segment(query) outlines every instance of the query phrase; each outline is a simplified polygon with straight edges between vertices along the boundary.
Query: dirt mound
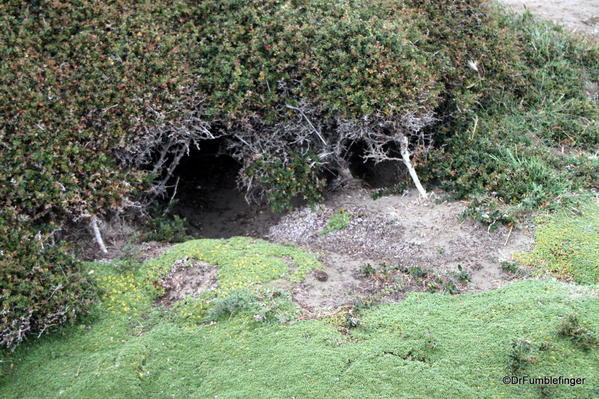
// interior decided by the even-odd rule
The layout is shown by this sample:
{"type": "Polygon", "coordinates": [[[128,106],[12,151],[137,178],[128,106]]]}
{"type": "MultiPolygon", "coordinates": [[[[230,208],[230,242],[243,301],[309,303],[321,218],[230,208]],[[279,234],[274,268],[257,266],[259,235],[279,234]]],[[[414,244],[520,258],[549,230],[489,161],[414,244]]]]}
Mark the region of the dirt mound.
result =
{"type": "Polygon", "coordinates": [[[421,201],[415,192],[402,196],[391,196],[373,200],[368,190],[361,189],[335,196],[324,204],[314,209],[306,208],[300,209],[282,218],[278,224],[270,228],[268,238],[275,242],[296,244],[320,254],[330,278],[325,283],[311,277],[293,291],[297,302],[308,308],[328,308],[348,303],[351,297],[360,298],[381,290],[382,285],[359,277],[361,269],[368,265],[389,265],[397,270],[423,270],[428,275],[437,277],[426,279],[416,279],[404,272],[394,272],[391,281],[400,288],[394,295],[410,290],[424,290],[437,280],[440,285],[448,283],[444,276],[459,273],[467,283],[459,291],[472,291],[498,288],[513,278],[502,271],[500,265],[502,261],[511,261],[513,252],[527,251],[533,242],[531,233],[526,230],[512,230],[502,226],[492,231],[476,222],[462,219],[461,215],[467,205],[460,202],[436,201],[421,201]],[[343,229],[326,232],[332,217],[341,212],[349,216],[349,221],[343,229]]]}
{"type": "Polygon", "coordinates": [[[183,259],[175,262],[169,274],[161,279],[160,283],[165,290],[165,294],[157,302],[163,305],[169,305],[188,296],[192,296],[199,297],[202,292],[217,289],[217,268],[207,263],[196,260],[183,259]]]}

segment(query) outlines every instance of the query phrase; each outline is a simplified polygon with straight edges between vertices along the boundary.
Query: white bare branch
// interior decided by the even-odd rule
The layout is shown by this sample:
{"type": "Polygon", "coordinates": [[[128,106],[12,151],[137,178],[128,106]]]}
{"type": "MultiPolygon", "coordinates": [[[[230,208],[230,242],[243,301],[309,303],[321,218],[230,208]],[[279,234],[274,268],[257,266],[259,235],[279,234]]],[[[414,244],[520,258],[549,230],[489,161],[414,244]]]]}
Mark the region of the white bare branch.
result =
{"type": "Polygon", "coordinates": [[[107,255],[108,251],[107,250],[98,225],[98,220],[96,216],[91,216],[90,226],[94,234],[95,239],[100,248],[101,252],[107,255]]]}

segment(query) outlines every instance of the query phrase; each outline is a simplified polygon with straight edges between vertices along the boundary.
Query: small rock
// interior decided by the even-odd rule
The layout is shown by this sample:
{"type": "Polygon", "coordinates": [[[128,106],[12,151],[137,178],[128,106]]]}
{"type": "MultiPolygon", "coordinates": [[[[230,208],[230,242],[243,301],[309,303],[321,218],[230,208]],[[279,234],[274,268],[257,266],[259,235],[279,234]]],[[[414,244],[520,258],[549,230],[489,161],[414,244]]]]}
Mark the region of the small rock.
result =
{"type": "Polygon", "coordinates": [[[316,270],[314,273],[315,278],[319,281],[323,282],[328,280],[328,274],[325,272],[321,270],[316,270]]]}

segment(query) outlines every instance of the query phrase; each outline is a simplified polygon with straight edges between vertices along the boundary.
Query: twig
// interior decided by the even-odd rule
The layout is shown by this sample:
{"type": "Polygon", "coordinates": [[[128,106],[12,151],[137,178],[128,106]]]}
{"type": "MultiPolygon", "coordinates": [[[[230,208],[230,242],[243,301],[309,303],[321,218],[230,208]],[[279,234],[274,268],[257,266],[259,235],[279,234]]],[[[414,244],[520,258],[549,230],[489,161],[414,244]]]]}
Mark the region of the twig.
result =
{"type": "Polygon", "coordinates": [[[176,184],[175,184],[173,193],[168,203],[168,204],[163,213],[162,216],[166,216],[167,213],[171,210],[174,199],[176,195],[178,186],[180,179],[180,177],[177,177],[176,184]]]}
{"type": "Polygon", "coordinates": [[[320,133],[301,109],[297,107],[292,106],[286,103],[286,107],[290,109],[294,110],[301,114],[310,126],[314,132],[326,147],[328,144],[324,139],[320,133]]]}

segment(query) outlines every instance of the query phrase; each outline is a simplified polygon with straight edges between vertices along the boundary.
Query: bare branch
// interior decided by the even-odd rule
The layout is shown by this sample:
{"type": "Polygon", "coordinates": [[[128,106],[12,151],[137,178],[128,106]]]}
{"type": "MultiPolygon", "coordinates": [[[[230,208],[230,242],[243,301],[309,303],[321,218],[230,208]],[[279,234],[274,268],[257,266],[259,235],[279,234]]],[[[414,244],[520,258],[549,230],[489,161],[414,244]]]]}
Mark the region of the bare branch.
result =
{"type": "Polygon", "coordinates": [[[94,234],[96,241],[99,245],[100,249],[104,254],[108,253],[99,228],[98,225],[98,220],[96,216],[91,216],[90,226],[94,234]]]}

